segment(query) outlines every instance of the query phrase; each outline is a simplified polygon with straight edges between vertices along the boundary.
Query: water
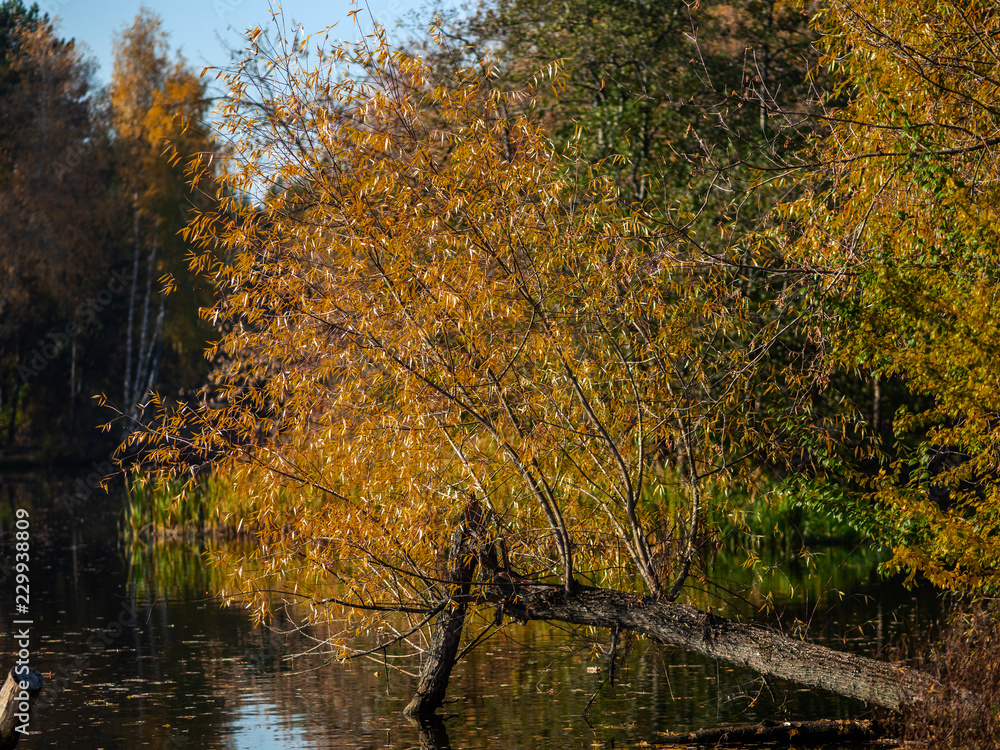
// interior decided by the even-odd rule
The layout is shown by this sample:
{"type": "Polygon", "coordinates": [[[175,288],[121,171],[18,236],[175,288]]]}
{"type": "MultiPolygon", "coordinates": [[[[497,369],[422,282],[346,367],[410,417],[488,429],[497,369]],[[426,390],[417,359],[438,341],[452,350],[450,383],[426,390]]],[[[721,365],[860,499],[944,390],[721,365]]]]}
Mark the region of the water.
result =
{"type": "MultiPolygon", "coordinates": [[[[589,651],[607,641],[607,632],[593,632],[591,645],[555,626],[514,626],[471,653],[454,674],[442,730],[420,732],[401,717],[415,680],[379,658],[346,665],[331,661],[327,654],[288,658],[314,648],[324,632],[317,628],[295,631],[289,623],[275,622],[270,629],[254,626],[242,608],[222,608],[212,594],[213,582],[195,547],[169,544],[132,560],[117,542],[118,501],[94,492],[70,512],[58,498],[70,489],[69,481],[0,475],[0,518],[3,558],[10,559],[14,509],[28,508],[31,522],[31,645],[33,665],[48,676],[23,748],[254,748],[484,748],[622,748],[657,738],[657,733],[765,719],[851,718],[865,715],[865,707],[853,701],[772,681],[675,649],[637,641],[613,688],[589,651]]],[[[936,614],[934,602],[856,571],[836,582],[844,598],[819,599],[814,592],[779,609],[786,629],[808,628],[809,636],[870,655],[899,631],[921,627],[936,614]]],[[[0,628],[4,670],[12,666],[14,581],[8,578],[0,587],[0,628]]],[[[819,589],[802,580],[796,587],[806,593],[819,589]]]]}

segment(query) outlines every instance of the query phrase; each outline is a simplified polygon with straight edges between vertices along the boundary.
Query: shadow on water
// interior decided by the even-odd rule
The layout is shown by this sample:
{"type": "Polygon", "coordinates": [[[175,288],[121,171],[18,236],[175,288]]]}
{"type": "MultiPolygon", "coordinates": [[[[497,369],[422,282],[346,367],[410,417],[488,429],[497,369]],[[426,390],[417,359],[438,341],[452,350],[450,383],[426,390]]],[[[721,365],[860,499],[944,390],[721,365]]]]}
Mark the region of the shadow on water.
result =
{"type": "MultiPolygon", "coordinates": [[[[442,720],[412,727],[401,714],[414,686],[413,663],[396,670],[392,653],[359,663],[339,664],[323,647],[324,629],[315,625],[297,630],[284,621],[257,628],[242,608],[219,606],[220,573],[205,565],[198,544],[154,544],[134,556],[122,551],[117,535],[120,499],[95,492],[72,502],[76,477],[62,478],[0,474],[0,539],[5,560],[11,557],[11,534],[15,508],[27,508],[31,519],[31,648],[33,665],[48,676],[23,748],[281,748],[621,748],[656,738],[657,733],[768,719],[849,718],[864,714],[864,707],[853,701],[779,683],[677,649],[637,640],[612,688],[599,653],[609,637],[606,632],[569,632],[556,626],[510,624],[457,666],[442,720]]],[[[830,561],[803,566],[794,598],[775,607],[780,627],[869,655],[896,634],[921,625],[936,614],[935,601],[876,578],[870,560],[847,564],[829,549],[830,561]],[[821,597],[828,586],[831,575],[843,596],[821,597]]],[[[13,580],[0,585],[0,622],[5,655],[14,652],[13,580]]],[[[741,606],[757,608],[751,584],[741,606]]],[[[745,586],[734,570],[732,587],[745,586]]]]}

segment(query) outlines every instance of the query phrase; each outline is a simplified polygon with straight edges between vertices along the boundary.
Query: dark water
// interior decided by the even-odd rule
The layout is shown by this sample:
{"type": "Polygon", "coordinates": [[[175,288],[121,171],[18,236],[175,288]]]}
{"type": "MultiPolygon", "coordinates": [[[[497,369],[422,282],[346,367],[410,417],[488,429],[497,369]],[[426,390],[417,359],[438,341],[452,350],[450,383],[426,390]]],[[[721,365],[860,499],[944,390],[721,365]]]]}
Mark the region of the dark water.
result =
{"type": "MultiPolygon", "coordinates": [[[[317,646],[323,634],[318,628],[288,633],[281,622],[255,628],[242,608],[223,608],[212,596],[213,582],[195,546],[171,545],[133,555],[122,550],[117,533],[119,501],[94,492],[69,510],[59,498],[73,490],[73,480],[0,474],[0,560],[13,560],[15,510],[28,509],[30,521],[31,664],[48,676],[22,748],[410,748],[447,743],[453,748],[628,748],[667,732],[765,719],[849,718],[866,715],[863,704],[773,681],[674,649],[637,641],[613,688],[591,652],[607,642],[607,632],[591,632],[592,643],[552,626],[514,626],[468,655],[453,678],[442,732],[435,739],[410,726],[401,715],[415,681],[381,659],[344,665],[321,653],[290,659],[317,646]]],[[[869,562],[803,569],[791,576],[797,598],[777,608],[783,628],[870,655],[899,632],[923,628],[936,614],[936,604],[873,576],[869,562]],[[819,598],[831,581],[842,595],[819,598]]],[[[15,579],[7,577],[0,586],[0,628],[4,671],[14,664],[15,579]]]]}

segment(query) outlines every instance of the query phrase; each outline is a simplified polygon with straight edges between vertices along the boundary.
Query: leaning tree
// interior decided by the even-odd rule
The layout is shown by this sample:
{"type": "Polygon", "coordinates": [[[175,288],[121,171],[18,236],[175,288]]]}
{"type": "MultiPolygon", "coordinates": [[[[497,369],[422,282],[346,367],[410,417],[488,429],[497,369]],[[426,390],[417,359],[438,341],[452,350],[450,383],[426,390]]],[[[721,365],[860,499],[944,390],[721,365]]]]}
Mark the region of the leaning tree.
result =
{"type": "MultiPolygon", "coordinates": [[[[202,249],[192,264],[216,283],[217,303],[204,314],[221,332],[210,353],[220,363],[213,397],[199,406],[164,407],[162,421],[132,434],[168,472],[212,464],[248,496],[244,526],[257,542],[232,565],[242,589],[264,614],[272,582],[302,570],[295,593],[321,616],[342,623],[341,657],[364,652],[353,635],[381,632],[376,650],[427,633],[422,678],[409,712],[431,714],[440,703],[468,622],[482,637],[513,622],[551,620],[637,633],[782,678],[893,707],[924,692],[930,678],[895,665],[847,654],[704,612],[685,602],[687,584],[727,524],[739,524],[750,495],[722,490],[751,482],[762,467],[792,460],[802,471],[816,471],[816,456],[836,454],[843,424],[817,416],[811,406],[810,359],[771,356],[805,315],[803,305],[837,282],[837,272],[812,264],[793,274],[766,237],[735,252],[739,261],[706,251],[680,226],[667,226],[619,202],[612,182],[582,161],[558,157],[542,132],[524,115],[534,94],[499,91],[489,65],[438,74],[420,60],[392,48],[380,28],[357,43],[308,48],[253,33],[251,55],[227,80],[221,114],[230,149],[218,206],[195,219],[185,231],[202,249]],[[748,294],[749,285],[774,285],[767,294],[748,294]]],[[[558,86],[558,69],[539,76],[536,86],[558,86]]]]}

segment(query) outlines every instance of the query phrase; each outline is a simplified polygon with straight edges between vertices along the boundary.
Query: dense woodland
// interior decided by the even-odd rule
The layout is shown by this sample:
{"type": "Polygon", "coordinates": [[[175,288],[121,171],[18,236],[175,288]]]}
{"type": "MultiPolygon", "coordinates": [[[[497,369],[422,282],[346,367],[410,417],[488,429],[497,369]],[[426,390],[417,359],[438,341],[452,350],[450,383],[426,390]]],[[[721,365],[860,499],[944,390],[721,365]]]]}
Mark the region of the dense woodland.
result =
{"type": "Polygon", "coordinates": [[[188,272],[185,257],[190,249],[178,235],[195,207],[205,205],[209,193],[184,179],[184,164],[192,158],[210,158],[213,149],[204,115],[210,106],[198,76],[181,60],[171,60],[165,35],[156,17],[145,13],[119,35],[111,86],[103,91],[92,84],[92,64],[58,34],[37,7],[26,9],[20,2],[8,0],[0,7],[0,209],[4,218],[0,232],[0,444],[5,458],[17,460],[107,458],[121,436],[98,431],[107,420],[93,397],[108,392],[121,404],[139,405],[154,386],[175,395],[194,393],[205,381],[209,370],[202,354],[209,331],[199,322],[197,308],[212,298],[207,285],[198,286],[188,272]],[[184,280],[169,297],[163,293],[171,277],[184,280]]]}
{"type": "MultiPolygon", "coordinates": [[[[202,83],[169,56],[155,20],[145,15],[121,38],[111,90],[90,91],[86,65],[36,11],[3,5],[2,114],[3,285],[0,309],[4,449],[78,450],[92,443],[90,425],[117,415],[109,435],[163,476],[222,476],[240,499],[239,525],[260,543],[229,556],[234,588],[267,617],[275,588],[345,626],[339,656],[354,655],[353,635],[378,632],[389,649],[432,631],[415,713],[434,710],[469,618],[480,635],[535,618],[632,631],[896,709],[928,690],[969,705],[969,693],[941,691],[940,678],[868,662],[837,666],[833,655],[775,641],[761,654],[762,632],[691,609],[691,584],[716,575],[712,557],[729,539],[770,533],[751,524],[759,507],[789,503],[808,516],[835,520],[890,555],[886,566],[971,598],[995,595],[1000,584],[996,174],[1000,140],[1000,13],[988,2],[639,2],[498,0],[394,46],[380,27],[342,45],[251,33],[243,62],[220,76],[227,89],[209,131],[202,83]],[[89,396],[105,393],[103,419],[89,396]]],[[[974,714],[949,704],[942,716],[974,714]]]]}

